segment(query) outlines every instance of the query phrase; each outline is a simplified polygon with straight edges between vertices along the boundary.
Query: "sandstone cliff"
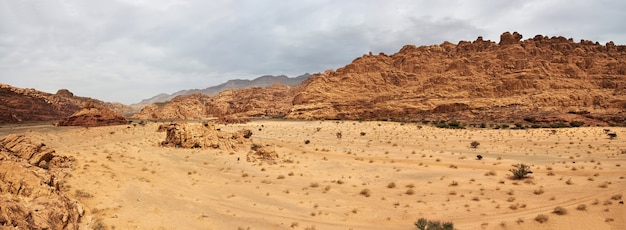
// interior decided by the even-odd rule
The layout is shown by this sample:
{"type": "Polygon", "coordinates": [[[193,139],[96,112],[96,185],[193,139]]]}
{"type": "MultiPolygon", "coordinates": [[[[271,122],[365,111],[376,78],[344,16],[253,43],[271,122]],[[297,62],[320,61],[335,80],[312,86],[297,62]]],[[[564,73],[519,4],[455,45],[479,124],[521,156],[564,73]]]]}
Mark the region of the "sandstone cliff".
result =
{"type": "Polygon", "coordinates": [[[542,123],[579,121],[588,124],[624,124],[626,116],[626,46],[609,43],[603,45],[585,40],[578,42],[562,37],[548,37],[539,35],[522,41],[522,34],[505,32],[498,43],[478,38],[474,41],[461,41],[456,44],[445,42],[439,45],[421,46],[406,45],[396,54],[363,55],[344,67],[311,76],[300,85],[293,87],[277,86],[225,91],[216,96],[195,95],[178,97],[168,103],[155,104],[148,106],[134,117],[146,119],[180,119],[218,117],[235,114],[242,116],[273,116],[287,114],[287,118],[306,119],[352,119],[455,120],[489,122],[514,122],[521,121],[542,123]]]}
{"type": "Polygon", "coordinates": [[[112,103],[104,102],[85,97],[79,97],[65,89],[58,90],[57,94],[52,94],[30,89],[19,88],[4,84],[0,84],[0,123],[12,123],[34,121],[55,121],[69,116],[78,111],[86,101],[93,100],[96,105],[106,107],[118,112],[126,114],[131,112],[128,107],[118,103],[112,103]]]}
{"type": "Polygon", "coordinates": [[[503,33],[499,43],[484,40],[480,37],[473,42],[461,41],[457,45],[447,42],[437,45],[419,47],[408,45],[395,54],[364,55],[343,68],[314,75],[302,84],[302,90],[295,97],[288,118],[321,119],[409,119],[413,120],[428,119],[453,119],[477,121],[500,121],[535,120],[550,117],[563,120],[601,121],[623,123],[626,116],[626,46],[617,46],[610,42],[604,45],[584,40],[577,42],[561,37],[546,37],[539,35],[521,42],[522,34],[503,33]]]}
{"type": "Polygon", "coordinates": [[[95,105],[93,101],[89,100],[84,104],[82,109],[76,112],[70,116],[58,122],[56,126],[73,126],[94,127],[98,126],[121,125],[128,124],[128,121],[121,115],[117,112],[103,106],[99,106],[95,105]]]}

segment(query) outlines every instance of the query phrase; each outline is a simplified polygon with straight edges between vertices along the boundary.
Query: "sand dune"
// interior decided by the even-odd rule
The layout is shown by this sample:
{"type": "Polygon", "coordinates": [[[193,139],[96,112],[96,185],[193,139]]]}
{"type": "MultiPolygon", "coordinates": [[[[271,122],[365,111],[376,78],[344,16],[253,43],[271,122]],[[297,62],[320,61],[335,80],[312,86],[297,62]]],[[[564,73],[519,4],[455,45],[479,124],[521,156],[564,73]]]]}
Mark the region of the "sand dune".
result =
{"type": "Polygon", "coordinates": [[[272,144],[280,159],[278,164],[245,161],[249,150],[187,149],[161,147],[157,144],[165,139],[165,133],[156,132],[159,123],[150,123],[144,126],[116,126],[92,128],[37,126],[0,126],[0,134],[22,133],[55,149],[58,154],[76,157],[76,167],[64,183],[66,193],[82,202],[86,210],[81,226],[86,229],[104,227],[111,229],[416,229],[413,223],[420,217],[435,220],[450,221],[459,229],[626,229],[626,207],[620,203],[626,190],[626,128],[610,127],[617,135],[617,139],[610,140],[601,127],[558,129],[554,132],[548,129],[508,130],[478,129],[456,130],[435,128],[419,124],[405,124],[388,122],[318,121],[286,121],[258,120],[246,124],[217,126],[223,131],[234,132],[243,128],[253,130],[252,142],[262,144],[272,144]],[[509,171],[517,163],[529,164],[534,173],[525,180],[513,180],[509,171]],[[534,219],[541,214],[547,215],[547,222],[540,223],[534,219]],[[563,207],[567,212],[562,215],[553,213],[556,207],[563,207]],[[472,140],[481,143],[476,149],[469,146],[472,140]],[[483,155],[483,160],[477,160],[475,155],[483,155]]]}

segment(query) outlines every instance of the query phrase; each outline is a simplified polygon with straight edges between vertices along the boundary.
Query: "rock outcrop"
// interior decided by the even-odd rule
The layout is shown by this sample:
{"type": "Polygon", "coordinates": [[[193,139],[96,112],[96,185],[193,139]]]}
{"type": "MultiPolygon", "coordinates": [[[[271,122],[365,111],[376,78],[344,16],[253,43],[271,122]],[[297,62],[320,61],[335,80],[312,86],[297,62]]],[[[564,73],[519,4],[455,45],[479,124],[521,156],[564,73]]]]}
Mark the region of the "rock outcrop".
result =
{"type": "Polygon", "coordinates": [[[178,96],[171,101],[166,103],[157,103],[146,106],[139,113],[134,115],[133,118],[142,119],[196,119],[214,117],[225,117],[223,116],[238,117],[275,116],[283,116],[288,113],[290,107],[294,96],[297,91],[297,87],[292,87],[279,84],[275,84],[265,88],[259,87],[224,91],[215,96],[209,96],[202,94],[196,94],[184,96],[178,96]]]}
{"type": "Polygon", "coordinates": [[[550,116],[589,122],[625,123],[626,114],[626,46],[616,46],[611,42],[604,45],[583,40],[578,43],[562,37],[546,37],[538,35],[531,39],[520,41],[523,35],[507,33],[502,34],[500,44],[479,38],[472,42],[462,41],[455,45],[448,42],[437,45],[419,47],[408,45],[395,54],[364,55],[345,67],[314,75],[304,82],[294,99],[288,118],[313,119],[378,119],[437,120],[452,119],[474,121],[503,121],[508,122],[550,116]]]}
{"type": "Polygon", "coordinates": [[[0,139],[0,227],[14,229],[78,229],[79,220],[84,213],[82,206],[76,201],[69,198],[62,193],[60,182],[67,174],[71,167],[73,159],[56,155],[54,150],[41,143],[36,144],[23,135],[12,134],[0,139]]]}
{"type": "Polygon", "coordinates": [[[585,40],[578,42],[562,37],[549,37],[538,35],[530,39],[522,40],[522,34],[505,32],[498,43],[478,37],[475,41],[461,41],[456,44],[445,42],[439,45],[421,46],[406,45],[396,54],[363,55],[342,68],[312,75],[300,85],[292,87],[276,86],[225,91],[213,97],[202,95],[180,96],[168,103],[154,104],[146,107],[134,118],[151,119],[183,119],[232,116],[284,116],[299,119],[342,119],[455,120],[480,122],[577,121],[590,125],[611,123],[626,125],[626,46],[609,43],[604,45],[585,40]]]}
{"type": "Polygon", "coordinates": [[[14,123],[34,121],[56,121],[67,117],[78,111],[85,102],[92,100],[94,104],[111,109],[120,113],[125,114],[132,113],[131,109],[127,106],[117,103],[112,103],[104,102],[85,97],[77,97],[68,90],[64,89],[59,90],[54,94],[38,91],[34,89],[29,89],[19,88],[4,84],[0,84],[0,123],[14,123]]]}
{"type": "Polygon", "coordinates": [[[243,149],[247,148],[251,145],[251,141],[249,139],[252,135],[251,130],[242,130],[232,133],[217,130],[215,123],[206,123],[202,124],[196,123],[172,123],[159,126],[157,132],[166,132],[166,140],[160,143],[161,146],[183,148],[209,148],[233,150],[243,149]]]}
{"type": "Polygon", "coordinates": [[[128,122],[123,116],[116,112],[112,110],[102,106],[97,106],[91,101],[87,101],[83,106],[83,108],[70,116],[58,122],[56,126],[76,126],[91,127],[128,124],[128,122]]]}

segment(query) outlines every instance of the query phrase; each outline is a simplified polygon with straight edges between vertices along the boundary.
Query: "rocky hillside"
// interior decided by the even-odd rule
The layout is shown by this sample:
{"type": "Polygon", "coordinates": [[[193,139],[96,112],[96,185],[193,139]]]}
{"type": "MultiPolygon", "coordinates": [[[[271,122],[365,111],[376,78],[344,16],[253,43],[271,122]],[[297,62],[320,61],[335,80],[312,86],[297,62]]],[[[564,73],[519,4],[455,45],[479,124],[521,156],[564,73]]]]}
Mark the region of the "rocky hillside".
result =
{"type": "Polygon", "coordinates": [[[343,68],[314,75],[302,84],[302,90],[294,98],[288,118],[323,119],[428,119],[432,120],[453,119],[473,121],[514,121],[543,122],[577,120],[592,122],[597,121],[623,123],[626,116],[626,46],[617,46],[610,42],[604,45],[584,40],[578,42],[562,37],[547,37],[539,35],[521,42],[522,34],[505,32],[498,43],[479,38],[472,42],[464,41],[454,44],[447,42],[437,45],[419,47],[408,45],[395,54],[364,55],[343,68]]]}
{"type": "Polygon", "coordinates": [[[421,46],[406,45],[396,54],[365,55],[356,59],[345,67],[313,75],[297,87],[258,88],[228,91],[213,97],[198,95],[176,98],[170,103],[154,104],[145,108],[137,117],[144,118],[196,118],[222,116],[232,114],[256,116],[286,114],[288,118],[305,119],[393,119],[416,120],[456,120],[478,122],[514,122],[543,123],[579,121],[588,124],[624,123],[626,116],[626,46],[609,43],[604,45],[585,40],[578,42],[562,37],[548,37],[539,35],[522,41],[522,34],[505,32],[498,43],[478,38],[474,41],[461,41],[456,44],[445,42],[439,45],[421,46]]]}
{"type": "Polygon", "coordinates": [[[70,116],[58,122],[56,126],[76,126],[91,127],[128,124],[128,121],[120,114],[108,108],[102,106],[98,106],[91,101],[87,101],[81,109],[70,116]]]}
{"type": "Polygon", "coordinates": [[[140,103],[132,105],[142,107],[149,104],[169,101],[178,96],[197,94],[203,94],[211,96],[216,95],[224,90],[248,88],[253,87],[267,87],[277,83],[289,86],[293,86],[298,85],[309,77],[311,75],[307,73],[293,78],[283,75],[276,76],[270,75],[265,75],[252,80],[239,80],[241,79],[230,80],[225,83],[203,89],[198,89],[182,90],[170,95],[165,93],[159,94],[151,98],[142,100],[140,103]]]}
{"type": "Polygon", "coordinates": [[[242,89],[230,90],[226,90],[214,96],[210,96],[203,94],[196,94],[179,96],[166,103],[156,103],[146,106],[137,114],[133,115],[133,118],[144,119],[194,119],[212,117],[221,117],[230,115],[239,116],[283,116],[287,114],[291,106],[292,100],[299,87],[291,87],[276,83],[268,87],[254,87],[242,89]]]}
{"type": "Polygon", "coordinates": [[[4,84],[0,84],[0,123],[12,123],[32,121],[56,121],[67,117],[80,110],[81,106],[86,102],[91,100],[97,105],[109,108],[123,114],[127,114],[130,112],[127,106],[117,103],[112,103],[104,102],[85,97],[79,97],[65,89],[58,90],[57,94],[52,94],[31,89],[19,88],[4,84]]]}

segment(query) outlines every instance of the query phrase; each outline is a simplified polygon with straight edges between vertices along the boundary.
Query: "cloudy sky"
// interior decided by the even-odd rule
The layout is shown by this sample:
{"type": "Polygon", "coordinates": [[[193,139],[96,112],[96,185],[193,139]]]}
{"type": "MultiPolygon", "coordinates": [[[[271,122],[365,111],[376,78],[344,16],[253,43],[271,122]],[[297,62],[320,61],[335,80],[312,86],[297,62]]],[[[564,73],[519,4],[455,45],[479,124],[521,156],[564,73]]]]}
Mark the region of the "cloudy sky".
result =
{"type": "Polygon", "coordinates": [[[579,0],[476,0],[440,1],[424,0],[280,0],[0,0],[0,82],[23,88],[32,88],[53,93],[62,88],[68,89],[77,95],[130,104],[160,93],[172,93],[183,89],[204,88],[222,83],[230,79],[251,79],[266,74],[296,76],[306,73],[315,73],[344,66],[365,53],[396,53],[404,44],[425,45],[439,44],[445,41],[474,40],[478,35],[496,42],[503,31],[518,31],[526,39],[538,34],[596,41],[603,44],[611,40],[618,44],[626,44],[626,1],[620,0],[583,1],[579,0]]]}

